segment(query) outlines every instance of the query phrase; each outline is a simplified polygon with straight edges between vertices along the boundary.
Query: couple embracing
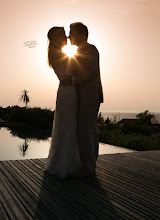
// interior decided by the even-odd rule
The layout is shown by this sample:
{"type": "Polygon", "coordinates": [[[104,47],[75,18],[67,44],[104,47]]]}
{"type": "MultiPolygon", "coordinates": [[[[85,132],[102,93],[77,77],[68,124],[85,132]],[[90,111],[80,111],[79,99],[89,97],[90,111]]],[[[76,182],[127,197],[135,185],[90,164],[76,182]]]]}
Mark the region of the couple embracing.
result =
{"type": "Polygon", "coordinates": [[[63,179],[66,178],[82,178],[95,175],[96,161],[98,157],[99,145],[99,141],[97,127],[97,117],[100,105],[103,101],[103,94],[100,75],[99,62],[99,53],[95,46],[90,44],[87,42],[88,36],[88,30],[86,26],[80,22],[71,23],[69,37],[72,45],[78,46],[77,53],[74,57],[69,57],[62,51],[62,47],[67,44],[67,38],[63,27],[54,27],[50,29],[47,35],[49,40],[48,55],[48,60],[49,66],[53,68],[60,82],[57,94],[57,98],[50,145],[49,154],[46,162],[45,171],[58,176],[63,179]]]}

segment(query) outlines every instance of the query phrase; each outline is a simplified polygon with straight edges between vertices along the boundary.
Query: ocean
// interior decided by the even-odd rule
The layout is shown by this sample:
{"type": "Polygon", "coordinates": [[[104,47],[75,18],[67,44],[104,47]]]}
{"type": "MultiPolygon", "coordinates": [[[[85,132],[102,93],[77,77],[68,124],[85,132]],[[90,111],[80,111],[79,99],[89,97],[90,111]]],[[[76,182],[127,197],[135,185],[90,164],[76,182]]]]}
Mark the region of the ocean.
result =
{"type": "MultiPolygon", "coordinates": [[[[140,113],[129,113],[125,112],[127,113],[123,112],[106,112],[105,111],[101,112],[101,113],[105,120],[107,117],[112,121],[115,120],[117,122],[125,118],[126,119],[136,119],[136,115],[140,113]]],[[[150,112],[150,113],[155,115],[157,121],[160,123],[160,112],[150,112]]],[[[99,112],[100,114],[100,111],[99,112]]]]}

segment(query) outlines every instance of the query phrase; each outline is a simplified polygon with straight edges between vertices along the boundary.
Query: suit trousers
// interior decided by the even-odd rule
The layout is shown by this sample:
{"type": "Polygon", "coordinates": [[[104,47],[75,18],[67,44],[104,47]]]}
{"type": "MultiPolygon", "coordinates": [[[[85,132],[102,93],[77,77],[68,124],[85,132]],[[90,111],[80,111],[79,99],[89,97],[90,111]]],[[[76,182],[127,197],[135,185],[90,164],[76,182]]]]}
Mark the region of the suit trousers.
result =
{"type": "Polygon", "coordinates": [[[99,147],[99,141],[97,123],[97,117],[100,105],[99,103],[97,104],[86,104],[78,105],[77,122],[77,134],[79,149],[80,161],[81,159],[82,166],[88,166],[88,167],[91,172],[96,169],[96,161],[98,157],[99,147]]]}

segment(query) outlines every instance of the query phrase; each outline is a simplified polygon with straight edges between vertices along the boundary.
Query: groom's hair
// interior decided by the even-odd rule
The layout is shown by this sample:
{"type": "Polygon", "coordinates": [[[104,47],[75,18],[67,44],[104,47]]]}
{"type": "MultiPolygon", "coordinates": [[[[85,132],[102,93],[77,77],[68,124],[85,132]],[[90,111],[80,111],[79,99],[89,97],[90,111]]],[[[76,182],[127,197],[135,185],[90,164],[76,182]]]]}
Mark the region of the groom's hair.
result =
{"type": "Polygon", "coordinates": [[[87,41],[88,37],[88,29],[83,23],[79,22],[74,22],[76,23],[72,23],[70,26],[70,29],[80,34],[86,35],[85,36],[87,41]]]}

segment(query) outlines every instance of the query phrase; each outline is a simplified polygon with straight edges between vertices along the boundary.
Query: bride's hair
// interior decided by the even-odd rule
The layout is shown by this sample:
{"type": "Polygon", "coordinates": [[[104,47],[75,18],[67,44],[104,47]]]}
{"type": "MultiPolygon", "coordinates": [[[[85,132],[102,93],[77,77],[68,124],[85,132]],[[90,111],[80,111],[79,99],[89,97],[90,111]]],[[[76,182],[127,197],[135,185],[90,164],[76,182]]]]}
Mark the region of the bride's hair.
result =
{"type": "Polygon", "coordinates": [[[53,63],[53,54],[56,49],[60,49],[61,47],[61,45],[59,41],[58,40],[59,33],[60,35],[63,30],[64,32],[64,28],[62,27],[52,27],[48,32],[47,36],[49,41],[48,50],[48,63],[49,67],[53,68],[52,67],[53,63]]]}

